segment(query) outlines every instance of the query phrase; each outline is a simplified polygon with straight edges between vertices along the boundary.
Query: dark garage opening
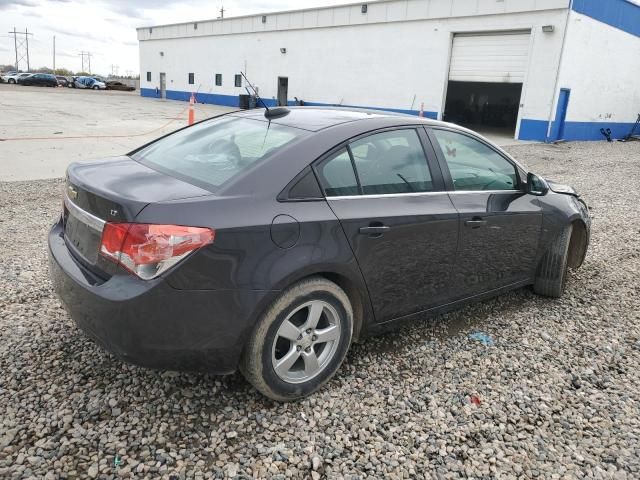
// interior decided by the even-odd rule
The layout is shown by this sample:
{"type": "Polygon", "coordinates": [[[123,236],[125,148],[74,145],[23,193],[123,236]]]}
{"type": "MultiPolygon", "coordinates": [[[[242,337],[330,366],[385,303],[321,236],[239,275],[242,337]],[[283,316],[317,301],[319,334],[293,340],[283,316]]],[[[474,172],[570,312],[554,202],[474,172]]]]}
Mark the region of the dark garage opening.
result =
{"type": "Polygon", "coordinates": [[[514,137],[522,88],[522,83],[498,83],[449,81],[445,105],[444,120],[471,128],[482,133],[498,135],[507,135],[512,138],[514,137]]]}

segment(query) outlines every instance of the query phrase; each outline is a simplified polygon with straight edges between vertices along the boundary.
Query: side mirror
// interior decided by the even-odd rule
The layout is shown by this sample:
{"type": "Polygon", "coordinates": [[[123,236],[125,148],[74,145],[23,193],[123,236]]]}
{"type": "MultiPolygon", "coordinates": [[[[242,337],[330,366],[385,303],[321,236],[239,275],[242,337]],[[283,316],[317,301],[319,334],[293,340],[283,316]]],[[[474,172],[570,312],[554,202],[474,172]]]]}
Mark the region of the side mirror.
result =
{"type": "Polygon", "coordinates": [[[538,196],[543,196],[547,194],[549,190],[549,186],[545,180],[537,175],[529,172],[527,178],[526,193],[538,196]]]}

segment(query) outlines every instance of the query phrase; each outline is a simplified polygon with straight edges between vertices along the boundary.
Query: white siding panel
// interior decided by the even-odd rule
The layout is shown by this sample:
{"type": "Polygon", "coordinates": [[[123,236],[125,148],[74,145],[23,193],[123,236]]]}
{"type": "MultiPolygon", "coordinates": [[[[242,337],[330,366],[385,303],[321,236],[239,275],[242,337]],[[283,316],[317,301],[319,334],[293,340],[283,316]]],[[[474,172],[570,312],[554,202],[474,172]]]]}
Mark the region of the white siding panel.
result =
{"type": "Polygon", "coordinates": [[[528,62],[528,55],[530,40],[530,32],[522,33],[504,33],[473,35],[466,34],[454,36],[449,79],[456,81],[493,82],[504,83],[523,83],[528,62]]]}

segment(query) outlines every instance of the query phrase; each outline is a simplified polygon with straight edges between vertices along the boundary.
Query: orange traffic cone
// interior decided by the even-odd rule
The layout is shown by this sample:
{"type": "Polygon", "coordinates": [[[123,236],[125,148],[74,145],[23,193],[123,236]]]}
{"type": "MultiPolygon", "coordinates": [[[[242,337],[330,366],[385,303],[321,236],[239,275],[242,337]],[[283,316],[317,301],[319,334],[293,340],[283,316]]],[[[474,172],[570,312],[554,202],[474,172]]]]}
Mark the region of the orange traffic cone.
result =
{"type": "Polygon", "coordinates": [[[194,106],[195,100],[194,94],[192,92],[189,102],[188,123],[188,125],[193,125],[195,118],[194,106]]]}

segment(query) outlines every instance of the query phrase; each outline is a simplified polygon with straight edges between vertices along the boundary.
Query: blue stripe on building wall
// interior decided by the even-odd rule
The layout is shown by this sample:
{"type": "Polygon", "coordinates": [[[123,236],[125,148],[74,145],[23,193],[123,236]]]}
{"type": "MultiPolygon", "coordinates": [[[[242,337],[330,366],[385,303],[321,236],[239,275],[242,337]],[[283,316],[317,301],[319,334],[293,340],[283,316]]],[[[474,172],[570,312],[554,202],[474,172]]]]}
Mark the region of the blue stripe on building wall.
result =
{"type": "Polygon", "coordinates": [[[637,5],[627,0],[573,0],[572,9],[577,12],[583,14],[601,22],[636,36],[640,37],[640,6],[637,5]]]}
{"type": "Polygon", "coordinates": [[[548,122],[544,120],[522,119],[520,123],[520,127],[518,139],[522,140],[545,141],[547,136],[547,132],[548,122]]]}
{"type": "MultiPolygon", "coordinates": [[[[629,134],[635,123],[591,122],[581,122],[565,121],[562,135],[564,140],[573,141],[583,141],[604,140],[605,138],[600,131],[601,128],[610,129],[612,138],[617,139],[622,138],[629,134]]],[[[556,140],[547,137],[547,132],[548,122],[545,120],[522,119],[518,139],[523,140],[541,141],[543,142],[556,140]]],[[[552,132],[554,127],[554,122],[552,122],[552,132]]]]}
{"type": "MultiPolygon", "coordinates": [[[[600,132],[600,128],[611,128],[613,138],[621,138],[627,135],[633,127],[633,123],[582,122],[568,122],[564,126],[564,140],[604,140],[604,136],[600,132]]],[[[549,140],[547,134],[548,120],[522,119],[518,139],[544,142],[549,140]]],[[[196,96],[199,103],[213,104],[239,108],[239,97],[235,95],[210,94],[199,93],[196,96]]],[[[413,115],[418,115],[420,111],[414,110],[348,105],[342,105],[349,108],[370,108],[380,110],[413,115]]],[[[184,101],[188,101],[191,96],[191,92],[168,90],[166,94],[168,99],[184,101]]],[[[140,88],[141,97],[160,98],[155,89],[140,88]]],[[[424,118],[437,119],[437,112],[424,112],[424,118]]],[[[309,106],[336,106],[330,104],[314,102],[304,102],[309,106]]],[[[276,102],[272,99],[263,99],[269,107],[275,106],[276,102]]],[[[294,106],[296,101],[288,101],[289,105],[294,106]]]]}
{"type": "MultiPolygon", "coordinates": [[[[239,107],[239,95],[230,95],[203,93],[196,93],[196,99],[198,103],[211,104],[233,107],[239,107]]],[[[417,110],[353,105],[339,105],[343,107],[352,108],[366,108],[405,114],[415,115],[419,115],[419,111],[417,110]]],[[[166,92],[166,98],[172,100],[189,101],[192,92],[168,90],[166,92]]],[[[142,88],[140,90],[142,97],[161,98],[156,89],[142,88]]],[[[332,104],[305,101],[304,104],[308,106],[339,106],[332,104]]],[[[424,118],[437,119],[438,112],[424,111],[424,118]]],[[[267,107],[272,107],[276,106],[276,100],[265,98],[263,100],[267,107]]],[[[298,103],[292,100],[288,100],[288,106],[294,106],[298,103]]]]}
{"type": "Polygon", "coordinates": [[[600,131],[601,128],[610,129],[612,138],[617,139],[622,138],[629,134],[635,123],[618,123],[596,122],[571,122],[567,121],[564,125],[564,138],[568,140],[604,140],[605,136],[600,131]]]}

